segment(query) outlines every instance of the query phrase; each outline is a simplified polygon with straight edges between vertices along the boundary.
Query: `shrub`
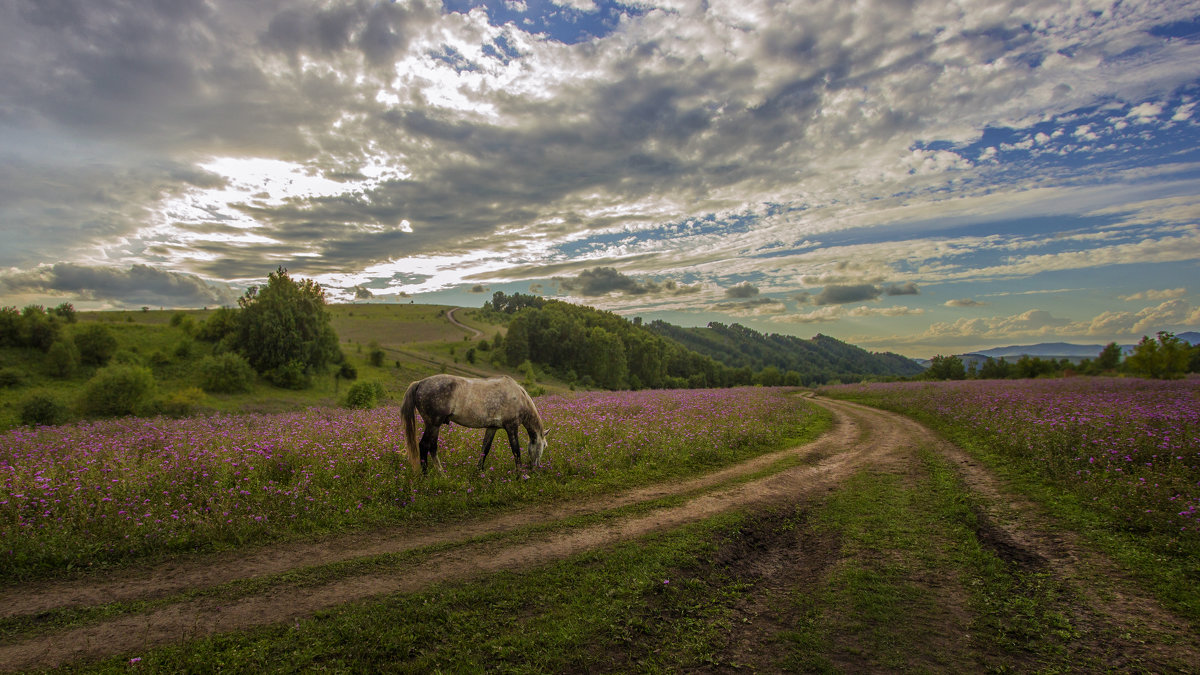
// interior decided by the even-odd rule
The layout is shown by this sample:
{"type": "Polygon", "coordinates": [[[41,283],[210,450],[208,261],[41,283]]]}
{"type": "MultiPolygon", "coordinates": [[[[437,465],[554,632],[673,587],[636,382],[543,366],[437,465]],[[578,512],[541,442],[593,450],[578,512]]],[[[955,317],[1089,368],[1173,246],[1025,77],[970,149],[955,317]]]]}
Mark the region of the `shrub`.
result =
{"type": "Polygon", "coordinates": [[[250,391],[254,381],[255,373],[246,359],[235,353],[229,352],[218,355],[205,357],[201,362],[199,367],[201,383],[201,387],[204,391],[216,393],[238,393],[250,391]]]}
{"type": "Polygon", "coordinates": [[[73,341],[68,338],[57,340],[49,349],[46,356],[47,369],[53,377],[66,378],[73,375],[81,360],[80,354],[73,341]]]}
{"type": "Polygon", "coordinates": [[[22,310],[19,331],[19,345],[38,349],[44,352],[48,350],[59,336],[60,326],[54,315],[47,314],[42,306],[36,305],[29,305],[22,310]]]}
{"type": "Polygon", "coordinates": [[[187,358],[192,354],[193,344],[191,340],[185,337],[176,347],[174,351],[174,355],[179,358],[187,358]]]}
{"type": "Polygon", "coordinates": [[[347,361],[343,361],[338,372],[338,378],[349,380],[356,380],[358,375],[357,370],[352,364],[347,361]]]}
{"type": "Polygon", "coordinates": [[[170,357],[161,350],[156,350],[149,358],[149,362],[152,367],[158,368],[166,366],[170,363],[170,357]]]}
{"type": "Polygon", "coordinates": [[[5,367],[0,370],[0,388],[15,387],[24,384],[27,378],[27,374],[23,371],[14,367],[5,367]]]}
{"type": "Polygon", "coordinates": [[[378,343],[377,341],[372,341],[369,346],[370,349],[368,358],[371,365],[377,367],[382,367],[384,363],[385,353],[378,343]]]}
{"type": "Polygon", "coordinates": [[[68,323],[75,323],[77,320],[77,313],[73,305],[68,302],[64,302],[54,308],[51,312],[68,323]]]}
{"type": "Polygon", "coordinates": [[[122,350],[115,353],[109,362],[115,364],[136,365],[144,365],[143,358],[131,350],[122,350]]]}
{"type": "Polygon", "coordinates": [[[86,414],[100,416],[117,416],[133,414],[141,409],[153,396],[155,389],[155,382],[151,372],[147,367],[119,364],[113,364],[100,369],[85,386],[81,403],[81,408],[86,414]]]}
{"type": "Polygon", "coordinates": [[[190,416],[206,407],[207,397],[203,391],[195,386],[180,390],[174,391],[156,401],[155,406],[158,412],[164,415],[177,418],[190,416]]]}
{"type": "Polygon", "coordinates": [[[89,323],[79,328],[74,335],[74,342],[79,351],[81,362],[90,365],[102,366],[108,363],[117,349],[117,340],[111,331],[106,325],[98,323],[89,323]]]}
{"type": "Polygon", "coordinates": [[[268,371],[265,375],[266,379],[277,387],[296,390],[308,388],[311,384],[311,379],[305,371],[303,364],[293,361],[268,371]]]}
{"type": "Polygon", "coordinates": [[[67,419],[67,409],[54,398],[44,393],[36,393],[27,398],[22,404],[19,417],[21,424],[33,426],[42,425],[53,425],[60,424],[67,419]]]}
{"type": "Polygon", "coordinates": [[[374,407],[385,398],[386,393],[382,385],[378,382],[357,382],[349,388],[347,395],[346,406],[353,408],[368,409],[374,407]]]}
{"type": "Polygon", "coordinates": [[[218,309],[206,320],[200,326],[195,332],[195,336],[199,339],[207,342],[218,343],[228,336],[237,333],[237,312],[231,308],[223,307],[218,309]]]}

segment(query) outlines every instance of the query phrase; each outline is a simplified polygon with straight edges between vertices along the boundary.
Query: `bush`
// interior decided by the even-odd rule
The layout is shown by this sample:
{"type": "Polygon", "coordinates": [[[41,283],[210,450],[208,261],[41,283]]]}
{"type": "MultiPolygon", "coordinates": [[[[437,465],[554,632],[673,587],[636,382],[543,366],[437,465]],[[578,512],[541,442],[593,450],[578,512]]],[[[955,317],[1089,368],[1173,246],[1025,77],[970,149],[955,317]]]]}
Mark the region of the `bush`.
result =
{"type": "Polygon", "coordinates": [[[369,346],[370,351],[368,357],[371,365],[377,367],[382,367],[385,359],[385,353],[378,343],[379,342],[372,341],[369,346]]]}
{"type": "Polygon", "coordinates": [[[42,425],[57,425],[67,420],[67,409],[54,398],[44,393],[38,393],[32,395],[23,402],[19,416],[21,424],[33,426],[42,425]]]}
{"type": "Polygon", "coordinates": [[[300,362],[293,361],[264,373],[265,378],[277,387],[295,390],[305,389],[311,385],[311,379],[300,362]]]}
{"type": "Polygon", "coordinates": [[[379,403],[386,397],[386,393],[382,385],[378,382],[357,382],[349,388],[347,395],[346,405],[352,408],[367,409],[375,407],[379,403]]]}
{"type": "Polygon", "coordinates": [[[228,336],[236,334],[238,328],[236,311],[230,308],[223,307],[218,309],[206,320],[200,326],[195,332],[195,336],[199,339],[207,342],[216,343],[221,341],[228,336]]]}
{"type": "Polygon", "coordinates": [[[52,344],[46,355],[46,362],[49,373],[54,377],[67,378],[74,374],[81,361],[80,354],[73,341],[68,338],[59,340],[52,344]]]}
{"type": "Polygon", "coordinates": [[[54,315],[47,314],[42,306],[36,305],[29,305],[22,310],[19,331],[19,345],[39,349],[45,353],[59,337],[60,326],[54,315]]]}
{"type": "Polygon", "coordinates": [[[187,358],[192,354],[193,344],[190,339],[184,338],[176,347],[174,351],[174,355],[179,358],[187,358]]]}
{"type": "Polygon", "coordinates": [[[68,302],[63,302],[50,311],[55,315],[68,323],[75,323],[77,320],[77,313],[73,305],[68,302]]]}
{"type": "Polygon", "coordinates": [[[156,385],[151,372],[147,367],[119,364],[114,364],[100,369],[85,386],[81,403],[81,407],[85,414],[100,416],[117,416],[133,414],[139,411],[153,396],[156,385]]]}
{"type": "Polygon", "coordinates": [[[201,362],[199,367],[201,383],[201,388],[205,391],[215,393],[238,393],[250,391],[254,383],[255,373],[246,359],[235,353],[229,352],[218,355],[205,357],[201,362]]]}
{"type": "Polygon", "coordinates": [[[358,375],[357,369],[352,364],[347,361],[343,361],[338,372],[338,378],[349,380],[356,380],[358,375]]]}
{"type": "Polygon", "coordinates": [[[115,353],[109,362],[115,364],[136,365],[144,365],[142,357],[133,351],[126,350],[122,350],[115,353]]]}
{"type": "Polygon", "coordinates": [[[117,341],[115,337],[107,326],[99,323],[89,323],[79,328],[74,335],[74,342],[79,351],[81,362],[90,365],[102,366],[108,363],[117,349],[117,341]]]}
{"type": "Polygon", "coordinates": [[[186,417],[192,415],[206,407],[207,397],[201,389],[193,387],[172,392],[156,401],[155,407],[161,414],[171,417],[186,417]]]}
{"type": "Polygon", "coordinates": [[[16,387],[24,384],[27,378],[27,374],[23,371],[17,368],[11,367],[0,368],[0,388],[16,387]]]}

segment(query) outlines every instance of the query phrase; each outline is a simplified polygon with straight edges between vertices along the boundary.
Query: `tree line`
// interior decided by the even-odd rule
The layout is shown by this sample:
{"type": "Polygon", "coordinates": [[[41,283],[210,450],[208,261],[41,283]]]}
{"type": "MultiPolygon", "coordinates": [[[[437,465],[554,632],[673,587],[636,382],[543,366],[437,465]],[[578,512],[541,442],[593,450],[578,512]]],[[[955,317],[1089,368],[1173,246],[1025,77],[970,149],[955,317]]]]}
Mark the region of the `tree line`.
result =
{"type": "Polygon", "coordinates": [[[1128,356],[1124,356],[1122,348],[1115,342],[1107,344],[1094,359],[1083,359],[1077,363],[1065,358],[1061,359],[1022,356],[1015,362],[991,358],[979,364],[973,362],[967,365],[959,355],[935,356],[922,378],[934,380],[991,379],[1019,379],[1051,376],[1123,374],[1156,379],[1176,379],[1191,373],[1200,372],[1200,345],[1190,345],[1169,331],[1159,331],[1154,339],[1145,335],[1128,356]]]}

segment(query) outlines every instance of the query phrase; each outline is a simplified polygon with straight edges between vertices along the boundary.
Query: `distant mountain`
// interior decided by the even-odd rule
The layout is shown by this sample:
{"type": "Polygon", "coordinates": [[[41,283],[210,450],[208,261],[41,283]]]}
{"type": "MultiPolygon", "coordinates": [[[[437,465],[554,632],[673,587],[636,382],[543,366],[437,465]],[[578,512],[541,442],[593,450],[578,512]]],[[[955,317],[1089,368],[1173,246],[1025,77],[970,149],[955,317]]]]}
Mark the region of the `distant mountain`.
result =
{"type": "Polygon", "coordinates": [[[1180,333],[1175,336],[1192,345],[1200,344],[1200,332],[1192,331],[1180,333]]]}
{"type": "Polygon", "coordinates": [[[806,383],[827,381],[835,379],[852,380],[868,376],[907,376],[921,373],[925,368],[909,358],[893,353],[877,353],[819,334],[810,339],[777,334],[764,334],[739,324],[725,325],[714,321],[705,327],[682,327],[656,320],[645,326],[653,332],[676,341],[691,350],[712,358],[733,368],[747,367],[757,372],[766,367],[774,367],[784,372],[793,371],[800,373],[806,383]]]}
{"type": "Polygon", "coordinates": [[[1008,358],[1024,356],[1051,357],[1059,358],[1064,357],[1095,358],[1103,349],[1105,345],[1084,345],[1059,342],[1020,346],[1012,346],[973,351],[972,353],[985,357],[999,358],[1003,357],[1008,358]]]}

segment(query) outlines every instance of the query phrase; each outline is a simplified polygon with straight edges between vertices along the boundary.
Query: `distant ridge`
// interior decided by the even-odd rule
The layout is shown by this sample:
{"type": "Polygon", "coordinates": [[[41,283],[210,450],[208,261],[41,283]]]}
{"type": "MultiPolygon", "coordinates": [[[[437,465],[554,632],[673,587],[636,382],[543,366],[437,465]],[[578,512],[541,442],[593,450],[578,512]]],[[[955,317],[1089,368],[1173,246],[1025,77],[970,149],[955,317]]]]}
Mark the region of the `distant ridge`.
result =
{"type": "Polygon", "coordinates": [[[713,322],[704,327],[681,327],[661,321],[654,321],[645,325],[653,332],[676,341],[691,350],[710,357],[733,368],[747,367],[755,371],[768,367],[801,373],[805,382],[823,382],[836,379],[855,380],[871,376],[909,376],[921,373],[925,368],[909,358],[891,352],[875,353],[821,334],[809,339],[777,334],[764,334],[736,323],[729,325],[713,322]]]}

